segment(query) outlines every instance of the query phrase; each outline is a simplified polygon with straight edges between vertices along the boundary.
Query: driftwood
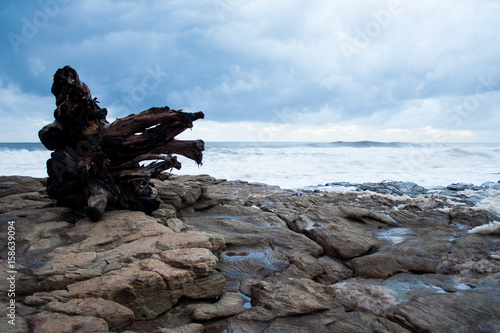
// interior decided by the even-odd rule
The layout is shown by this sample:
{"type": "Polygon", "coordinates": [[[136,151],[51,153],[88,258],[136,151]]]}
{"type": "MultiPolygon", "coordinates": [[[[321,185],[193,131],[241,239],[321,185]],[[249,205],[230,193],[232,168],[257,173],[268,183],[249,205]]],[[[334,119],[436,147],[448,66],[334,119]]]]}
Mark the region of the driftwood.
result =
{"type": "Polygon", "coordinates": [[[79,78],[77,72],[72,68],[67,66],[55,72],[52,92],[56,98],[55,121],[39,130],[39,138],[46,148],[54,151],[47,163],[48,179],[47,188],[49,196],[57,200],[57,204],[75,209],[85,208],[87,216],[94,221],[98,221],[107,207],[144,211],[149,214],[159,207],[159,201],[154,198],[150,182],[151,178],[165,179],[168,175],[163,171],[174,168],[180,169],[181,165],[173,154],[183,155],[201,164],[204,145],[203,140],[189,141],[176,140],[175,136],[192,127],[192,122],[205,116],[202,112],[188,113],[166,107],[159,108],[154,107],[138,114],[119,119],[110,124],[106,119],[107,110],[98,106],[97,98],[92,98],[89,88],[79,78]]]}

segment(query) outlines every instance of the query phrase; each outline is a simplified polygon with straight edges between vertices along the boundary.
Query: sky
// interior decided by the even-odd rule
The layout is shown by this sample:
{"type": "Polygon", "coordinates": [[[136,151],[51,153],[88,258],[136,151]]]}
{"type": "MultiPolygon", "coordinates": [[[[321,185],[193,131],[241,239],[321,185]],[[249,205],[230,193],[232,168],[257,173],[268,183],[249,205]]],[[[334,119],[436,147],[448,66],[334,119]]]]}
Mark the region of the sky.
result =
{"type": "Polygon", "coordinates": [[[468,0],[418,1],[396,0],[251,0],[139,0],[135,1],[101,0],[5,0],[0,3],[0,142],[36,142],[38,130],[53,121],[54,99],[50,92],[53,75],[58,68],[69,65],[75,68],[92,93],[108,111],[109,121],[156,106],[165,106],[190,112],[203,111],[206,119],[196,121],[193,128],[180,135],[181,139],[202,139],[206,141],[322,141],[500,142],[500,2],[496,0],[472,1],[468,0]]]}

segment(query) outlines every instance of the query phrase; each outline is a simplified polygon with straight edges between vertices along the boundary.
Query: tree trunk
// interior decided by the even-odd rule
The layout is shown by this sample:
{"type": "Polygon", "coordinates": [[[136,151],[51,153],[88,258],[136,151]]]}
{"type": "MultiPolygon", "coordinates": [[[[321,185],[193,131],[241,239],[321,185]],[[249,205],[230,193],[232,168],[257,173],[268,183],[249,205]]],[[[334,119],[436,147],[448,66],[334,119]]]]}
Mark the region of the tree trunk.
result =
{"type": "Polygon", "coordinates": [[[181,165],[173,154],[183,155],[201,164],[204,145],[203,140],[187,141],[174,140],[176,135],[193,126],[192,122],[205,116],[203,112],[189,113],[164,107],[154,107],[138,114],[119,119],[110,124],[106,119],[107,110],[98,106],[97,99],[93,99],[89,89],[79,78],[77,72],[68,65],[55,73],[52,91],[56,98],[55,121],[38,131],[40,139],[47,149],[54,151],[47,162],[48,180],[47,185],[48,195],[57,200],[58,204],[76,209],[85,208],[88,217],[94,221],[99,220],[107,207],[141,210],[149,214],[159,207],[159,201],[152,196],[150,178],[166,179],[164,171],[173,168],[180,169],[181,165]],[[148,164],[143,161],[155,161],[148,164]]]}

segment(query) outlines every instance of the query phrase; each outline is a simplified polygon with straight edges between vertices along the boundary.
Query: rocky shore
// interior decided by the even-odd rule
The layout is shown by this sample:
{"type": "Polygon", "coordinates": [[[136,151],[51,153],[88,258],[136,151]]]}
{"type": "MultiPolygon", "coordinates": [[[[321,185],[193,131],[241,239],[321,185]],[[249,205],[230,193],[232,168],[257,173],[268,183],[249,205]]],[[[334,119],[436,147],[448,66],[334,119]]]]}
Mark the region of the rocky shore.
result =
{"type": "Polygon", "coordinates": [[[164,182],[154,181],[156,194],[162,203],[152,216],[125,210],[107,211],[100,222],[93,223],[81,213],[55,206],[46,193],[45,180],[25,177],[0,177],[0,275],[2,290],[0,298],[0,332],[137,332],[400,332],[500,332],[500,245],[497,213],[477,203],[480,189],[459,185],[444,192],[430,192],[410,184],[374,184],[352,190],[298,192],[260,184],[219,180],[203,176],[173,176],[164,182]],[[15,244],[14,257],[8,241],[8,234],[15,244]]]}

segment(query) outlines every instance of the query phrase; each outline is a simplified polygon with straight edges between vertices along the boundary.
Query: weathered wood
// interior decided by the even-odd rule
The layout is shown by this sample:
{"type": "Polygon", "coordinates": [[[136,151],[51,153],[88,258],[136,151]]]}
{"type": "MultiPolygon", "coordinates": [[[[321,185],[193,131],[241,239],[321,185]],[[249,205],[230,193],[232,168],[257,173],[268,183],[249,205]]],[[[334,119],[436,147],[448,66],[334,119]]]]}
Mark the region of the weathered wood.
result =
{"type": "MultiPolygon", "coordinates": [[[[181,111],[171,110],[167,107],[164,108],[152,108],[137,115],[128,116],[127,118],[118,119],[103,131],[103,141],[102,145],[112,163],[122,163],[129,160],[148,153],[173,141],[175,136],[192,127],[192,122],[205,116],[202,112],[192,113],[185,113],[181,111]]],[[[157,153],[171,153],[160,148],[157,153]]],[[[190,146],[191,142],[184,142],[183,144],[190,146]]],[[[189,147],[178,150],[189,150],[189,147]]]]}
{"type": "Polygon", "coordinates": [[[186,141],[173,139],[160,146],[157,147],[150,152],[154,153],[158,153],[163,152],[169,154],[177,154],[182,155],[191,159],[197,163],[201,165],[203,156],[202,153],[204,149],[204,142],[201,140],[192,140],[186,141]]]}
{"type": "Polygon", "coordinates": [[[47,163],[48,178],[47,187],[49,195],[61,205],[77,209],[85,208],[88,217],[95,221],[101,217],[107,207],[125,208],[150,213],[158,208],[159,203],[152,195],[150,178],[166,179],[164,171],[174,168],[180,169],[181,165],[172,154],[181,154],[201,164],[204,145],[203,140],[185,141],[174,140],[176,136],[192,126],[193,121],[204,117],[203,112],[189,113],[164,107],[154,107],[135,115],[130,115],[110,123],[106,120],[107,110],[99,107],[97,100],[91,96],[90,89],[79,78],[78,73],[72,68],[67,66],[55,72],[53,85],[51,90],[56,99],[55,121],[38,131],[40,139],[47,149],[54,151],[47,163]]]}

